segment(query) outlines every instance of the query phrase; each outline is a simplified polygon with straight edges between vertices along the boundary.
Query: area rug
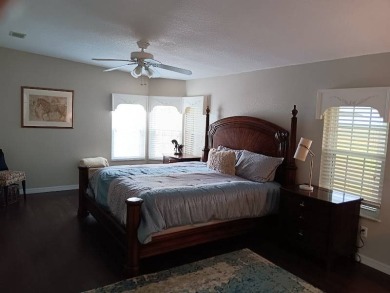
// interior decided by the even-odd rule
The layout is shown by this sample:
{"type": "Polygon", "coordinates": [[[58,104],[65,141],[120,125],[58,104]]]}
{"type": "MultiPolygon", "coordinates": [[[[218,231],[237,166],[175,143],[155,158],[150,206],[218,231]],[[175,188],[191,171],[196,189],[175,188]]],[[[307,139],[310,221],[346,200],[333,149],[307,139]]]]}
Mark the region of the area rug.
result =
{"type": "Polygon", "coordinates": [[[241,250],[221,255],[152,274],[144,275],[129,279],[87,292],[89,293],[108,292],[156,292],[160,293],[167,292],[244,292],[294,292],[298,293],[303,292],[323,292],[308,283],[260,256],[248,249],[241,250]]]}

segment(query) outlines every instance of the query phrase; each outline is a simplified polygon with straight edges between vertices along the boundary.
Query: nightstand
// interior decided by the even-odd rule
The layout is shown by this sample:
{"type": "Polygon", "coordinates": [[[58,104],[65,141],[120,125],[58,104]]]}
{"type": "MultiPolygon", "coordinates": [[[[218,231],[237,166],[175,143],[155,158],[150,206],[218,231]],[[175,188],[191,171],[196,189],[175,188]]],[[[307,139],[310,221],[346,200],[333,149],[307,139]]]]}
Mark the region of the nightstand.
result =
{"type": "Polygon", "coordinates": [[[165,164],[181,162],[196,161],[200,161],[201,159],[201,157],[188,154],[175,155],[165,154],[163,156],[163,163],[165,164]]]}
{"type": "Polygon", "coordinates": [[[298,188],[300,186],[291,186],[287,187],[281,187],[279,212],[280,222],[280,234],[282,241],[312,253],[325,260],[328,270],[336,256],[343,256],[354,257],[357,250],[357,242],[360,205],[362,200],[359,196],[318,187],[314,187],[314,191],[306,191],[298,188]]]}

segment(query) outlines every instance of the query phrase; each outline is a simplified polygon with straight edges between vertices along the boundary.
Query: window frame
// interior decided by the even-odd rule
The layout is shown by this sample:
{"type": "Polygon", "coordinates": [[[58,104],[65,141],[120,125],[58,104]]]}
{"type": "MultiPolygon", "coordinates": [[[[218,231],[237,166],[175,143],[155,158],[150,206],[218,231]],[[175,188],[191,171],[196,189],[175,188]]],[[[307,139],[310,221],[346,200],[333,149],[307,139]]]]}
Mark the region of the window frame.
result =
{"type": "MultiPolygon", "coordinates": [[[[177,108],[179,113],[182,115],[181,132],[180,142],[184,143],[185,124],[184,113],[188,107],[196,107],[202,109],[203,121],[206,121],[205,116],[208,99],[206,96],[182,97],[152,96],[144,96],[112,93],[112,116],[114,112],[120,104],[140,104],[146,109],[145,148],[145,152],[144,157],[116,157],[113,152],[114,148],[114,132],[113,123],[111,126],[111,161],[144,161],[147,163],[150,161],[157,161],[161,158],[150,158],[150,112],[157,106],[172,106],[177,108]]],[[[200,138],[204,140],[204,135],[200,138]]],[[[112,122],[115,117],[112,117],[112,122]]],[[[203,141],[202,145],[204,145],[203,141]]]]}
{"type": "Polygon", "coordinates": [[[388,139],[388,122],[378,122],[383,119],[380,115],[377,110],[371,107],[349,106],[340,106],[338,107],[330,107],[324,113],[324,125],[322,147],[321,166],[319,180],[319,186],[327,188],[357,194],[363,198],[360,215],[375,220],[379,220],[383,191],[388,139]],[[362,179],[366,178],[365,182],[361,181],[360,186],[352,177],[353,172],[357,173],[361,172],[362,179]],[[352,175],[349,178],[341,179],[342,175],[348,172],[352,175]],[[371,184],[373,191],[366,189],[368,182],[371,184]],[[371,169],[367,168],[370,164],[374,165],[371,169]],[[367,120],[368,116],[368,111],[370,111],[369,120],[367,120]],[[379,179],[377,173],[379,169],[379,179]],[[366,141],[371,143],[365,144],[366,141]]]}
{"type": "MultiPolygon", "coordinates": [[[[327,89],[321,89],[317,91],[316,118],[318,119],[322,119],[324,113],[328,108],[344,106],[355,106],[370,107],[376,109],[379,113],[380,117],[382,117],[384,122],[387,123],[387,127],[389,127],[388,123],[390,123],[390,87],[367,87],[365,88],[327,89]]],[[[360,216],[378,221],[379,221],[379,214],[374,214],[363,206],[360,216]]],[[[383,173],[385,173],[384,169],[383,173]]]]}

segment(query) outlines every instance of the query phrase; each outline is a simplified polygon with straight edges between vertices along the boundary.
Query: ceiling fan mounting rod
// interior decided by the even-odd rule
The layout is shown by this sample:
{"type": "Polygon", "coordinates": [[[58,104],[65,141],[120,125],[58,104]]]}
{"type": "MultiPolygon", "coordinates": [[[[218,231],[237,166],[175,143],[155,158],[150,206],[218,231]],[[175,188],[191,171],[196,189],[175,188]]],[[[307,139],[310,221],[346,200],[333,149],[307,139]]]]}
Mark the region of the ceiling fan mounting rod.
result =
{"type": "Polygon", "coordinates": [[[146,41],[141,40],[137,42],[138,47],[143,51],[147,49],[150,44],[150,43],[146,41]]]}

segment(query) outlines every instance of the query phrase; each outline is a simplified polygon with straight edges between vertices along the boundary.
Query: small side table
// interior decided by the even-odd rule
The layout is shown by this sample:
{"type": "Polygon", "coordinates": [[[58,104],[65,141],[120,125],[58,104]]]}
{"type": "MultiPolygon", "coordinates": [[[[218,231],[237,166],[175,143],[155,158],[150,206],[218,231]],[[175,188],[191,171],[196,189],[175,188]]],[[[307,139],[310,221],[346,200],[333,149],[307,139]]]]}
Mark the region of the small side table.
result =
{"type": "Polygon", "coordinates": [[[163,163],[165,164],[181,162],[196,161],[200,161],[201,159],[201,157],[188,154],[174,155],[168,154],[164,154],[163,157],[163,163]]]}

